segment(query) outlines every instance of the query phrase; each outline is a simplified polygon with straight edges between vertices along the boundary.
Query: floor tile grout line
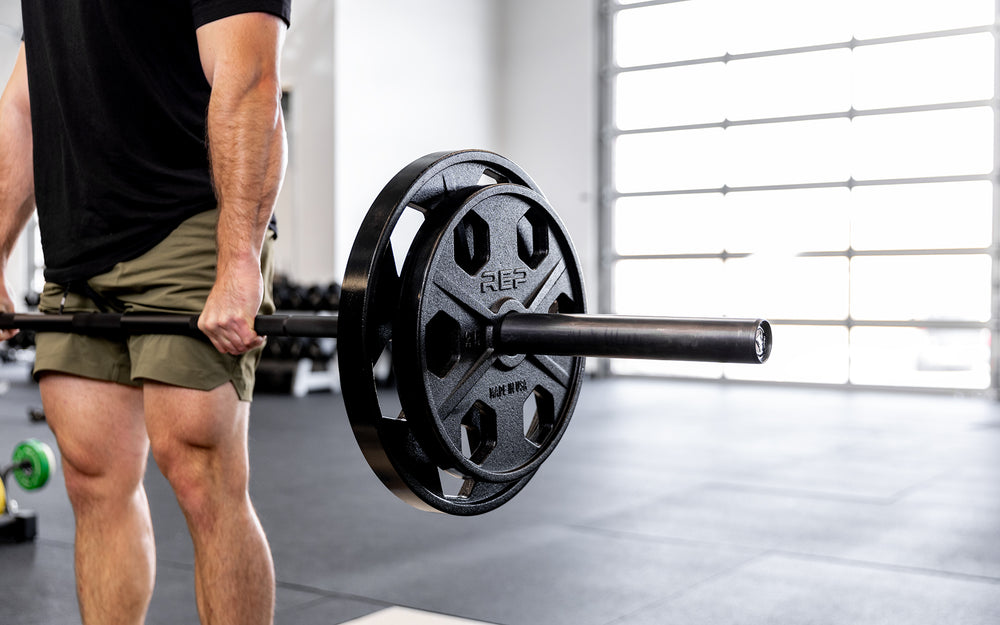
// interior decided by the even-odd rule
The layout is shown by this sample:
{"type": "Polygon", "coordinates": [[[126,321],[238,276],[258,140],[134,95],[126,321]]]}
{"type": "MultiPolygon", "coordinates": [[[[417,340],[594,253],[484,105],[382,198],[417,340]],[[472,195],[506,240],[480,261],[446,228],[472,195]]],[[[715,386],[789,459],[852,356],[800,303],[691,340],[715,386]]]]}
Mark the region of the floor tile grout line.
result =
{"type": "MultiPolygon", "coordinates": [[[[828,491],[790,488],[779,486],[761,485],[724,481],[709,481],[704,483],[704,486],[739,491],[766,494],[782,495],[792,497],[883,506],[893,505],[898,501],[899,492],[886,496],[878,496],[858,495],[828,491]]],[[[911,487],[907,487],[903,492],[911,487]]]]}
{"type": "Polygon", "coordinates": [[[954,469],[946,471],[942,471],[928,478],[901,489],[893,495],[893,503],[897,503],[905,499],[910,495],[919,491],[927,487],[936,481],[941,479],[954,472],[954,469]]]}
{"type": "MultiPolygon", "coordinates": [[[[852,566],[888,572],[924,575],[968,582],[975,582],[993,585],[1000,585],[1000,578],[980,575],[951,572],[915,567],[872,562],[801,553],[778,549],[767,549],[734,565],[695,582],[683,588],[678,589],[659,599],[604,623],[603,625],[618,625],[638,614],[669,603],[698,588],[733,574],[756,561],[774,556],[852,566]]],[[[721,546],[723,543],[707,543],[721,546]]],[[[677,541],[684,542],[683,538],[677,541]]]]}
{"type": "Polygon", "coordinates": [[[565,526],[576,531],[614,536],[627,540],[734,549],[749,551],[755,550],[762,553],[806,560],[819,561],[875,570],[898,572],[983,583],[1000,586],[1000,577],[908,565],[897,564],[803,552],[775,547],[755,547],[751,545],[685,538],[674,536],[661,536],[576,524],[565,526]]]}
{"type": "Polygon", "coordinates": [[[366,603],[384,608],[397,606],[398,604],[391,602],[374,598],[347,592],[325,589],[298,583],[282,581],[278,580],[275,585],[279,588],[317,595],[318,599],[347,599],[366,603]]]}
{"type": "MultiPolygon", "coordinates": [[[[302,604],[293,606],[283,609],[275,608],[275,617],[299,612],[303,612],[328,602],[330,598],[323,596],[318,596],[302,604]]],[[[385,607],[379,607],[376,612],[382,611],[385,607]]]]}
{"type": "Polygon", "coordinates": [[[781,549],[772,549],[771,554],[794,559],[821,562],[888,572],[914,574],[970,582],[994,585],[1000,585],[1000,577],[914,566],[838,557],[821,554],[813,554],[781,549]]]}
{"type": "Polygon", "coordinates": [[[735,573],[749,564],[770,554],[770,550],[765,550],[732,565],[724,568],[704,578],[668,593],[667,595],[631,611],[603,624],[604,625],[615,625],[626,622],[630,618],[638,614],[669,603],[700,587],[735,573]]]}
{"type": "Polygon", "coordinates": [[[600,527],[582,524],[567,524],[565,527],[571,530],[593,534],[601,534],[633,541],[690,546],[712,547],[755,552],[755,554],[770,550],[772,547],[758,547],[740,544],[688,538],[674,536],[656,535],[600,527]]]}
{"type": "Polygon", "coordinates": [[[938,472],[934,475],[899,489],[888,495],[882,496],[855,495],[822,490],[800,489],[760,484],[751,484],[721,480],[706,481],[702,484],[707,487],[720,487],[740,491],[782,494],[813,499],[859,503],[877,505],[894,505],[914,493],[951,474],[952,470],[938,472]]]}
{"type": "MultiPolygon", "coordinates": [[[[710,480],[698,482],[683,490],[655,497],[648,498],[640,505],[649,505],[665,501],[682,493],[711,488],[720,488],[740,492],[752,492],[818,500],[864,504],[878,506],[891,506],[913,491],[942,476],[938,475],[932,478],[910,486],[886,496],[870,496],[803,489],[799,489],[776,486],[748,484],[723,480],[710,480]]],[[[608,514],[592,517],[590,521],[616,515],[616,511],[608,514]]],[[[635,505],[627,508],[634,509],[635,505]]]]}

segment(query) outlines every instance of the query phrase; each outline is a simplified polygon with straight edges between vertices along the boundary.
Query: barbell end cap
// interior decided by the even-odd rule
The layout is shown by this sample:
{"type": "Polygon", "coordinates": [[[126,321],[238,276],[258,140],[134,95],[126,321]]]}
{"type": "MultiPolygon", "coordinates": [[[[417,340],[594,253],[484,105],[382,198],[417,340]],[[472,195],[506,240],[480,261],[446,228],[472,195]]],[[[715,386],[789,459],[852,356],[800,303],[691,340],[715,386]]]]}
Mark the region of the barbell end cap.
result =
{"type": "Polygon", "coordinates": [[[758,363],[762,364],[767,361],[771,353],[773,340],[771,327],[769,322],[765,320],[758,320],[755,332],[754,348],[758,363]]]}

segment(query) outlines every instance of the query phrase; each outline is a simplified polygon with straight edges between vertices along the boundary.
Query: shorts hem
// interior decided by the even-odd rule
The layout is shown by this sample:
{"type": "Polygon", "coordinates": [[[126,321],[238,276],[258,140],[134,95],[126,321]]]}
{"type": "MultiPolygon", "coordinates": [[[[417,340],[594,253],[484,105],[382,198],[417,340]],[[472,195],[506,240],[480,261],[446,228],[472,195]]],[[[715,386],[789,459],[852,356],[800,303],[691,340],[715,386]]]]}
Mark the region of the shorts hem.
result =
{"type": "Polygon", "coordinates": [[[159,379],[159,376],[148,374],[140,374],[131,378],[131,385],[142,385],[146,380],[160,384],[202,392],[208,392],[213,391],[227,384],[232,385],[240,401],[249,403],[252,402],[252,393],[232,379],[226,379],[216,383],[208,383],[195,385],[185,382],[180,382],[173,380],[159,379]]]}
{"type": "Polygon", "coordinates": [[[109,382],[131,387],[138,388],[142,386],[141,381],[133,380],[127,373],[120,370],[109,374],[95,373],[92,367],[75,367],[71,365],[36,363],[32,371],[32,378],[37,383],[44,374],[61,374],[98,381],[109,382]]]}

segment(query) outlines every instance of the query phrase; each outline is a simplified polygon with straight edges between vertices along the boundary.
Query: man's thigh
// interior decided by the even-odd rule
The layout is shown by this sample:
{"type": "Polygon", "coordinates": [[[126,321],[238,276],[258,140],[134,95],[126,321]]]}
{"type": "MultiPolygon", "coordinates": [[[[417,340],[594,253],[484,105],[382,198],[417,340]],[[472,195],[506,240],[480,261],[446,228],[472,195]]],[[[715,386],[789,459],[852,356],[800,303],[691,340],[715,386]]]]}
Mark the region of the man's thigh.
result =
{"type": "Polygon", "coordinates": [[[67,478],[78,476],[95,477],[111,476],[123,484],[135,485],[141,478],[145,468],[148,446],[144,421],[142,389],[110,382],[57,373],[42,375],[39,385],[48,424],[56,436],[67,478]]]}
{"type": "Polygon", "coordinates": [[[180,445],[204,451],[217,451],[245,456],[249,404],[240,400],[234,389],[227,385],[205,391],[150,381],[144,385],[143,394],[145,419],[149,437],[154,445],[180,445]]]}

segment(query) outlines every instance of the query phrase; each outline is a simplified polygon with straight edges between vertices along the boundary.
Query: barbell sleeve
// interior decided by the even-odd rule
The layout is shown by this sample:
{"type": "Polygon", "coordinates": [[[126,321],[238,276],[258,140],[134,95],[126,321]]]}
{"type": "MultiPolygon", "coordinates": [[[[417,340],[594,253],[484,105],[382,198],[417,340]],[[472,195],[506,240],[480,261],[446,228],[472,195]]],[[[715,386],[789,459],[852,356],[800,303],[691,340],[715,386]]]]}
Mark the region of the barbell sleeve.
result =
{"type": "Polygon", "coordinates": [[[534,354],[720,362],[760,364],[767,360],[770,353],[772,337],[769,322],[759,319],[666,318],[598,315],[513,313],[503,317],[495,332],[493,345],[498,352],[509,354],[534,354]]]}
{"type": "Polygon", "coordinates": [[[321,315],[277,315],[257,316],[255,323],[255,331],[262,336],[279,336],[321,338],[325,337],[336,338],[338,334],[338,326],[339,314],[333,313],[321,315]]]}

